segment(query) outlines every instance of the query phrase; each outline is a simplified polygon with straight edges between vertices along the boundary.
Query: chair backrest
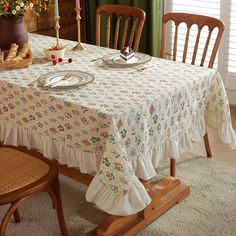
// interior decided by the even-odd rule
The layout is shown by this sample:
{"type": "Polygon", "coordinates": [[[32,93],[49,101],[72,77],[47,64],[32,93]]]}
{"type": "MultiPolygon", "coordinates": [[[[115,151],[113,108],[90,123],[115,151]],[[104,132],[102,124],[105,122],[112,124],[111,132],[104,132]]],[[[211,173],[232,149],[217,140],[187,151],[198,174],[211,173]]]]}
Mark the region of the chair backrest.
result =
{"type": "Polygon", "coordinates": [[[194,47],[192,55],[191,64],[195,64],[196,58],[200,50],[198,50],[201,33],[204,26],[208,26],[208,33],[202,54],[201,55],[201,59],[200,66],[203,66],[205,61],[210,42],[212,35],[213,29],[218,28],[217,36],[216,36],[213,48],[210,54],[210,59],[208,65],[209,68],[212,68],[214,63],[221,39],[224,29],[224,23],[220,20],[212,17],[200,15],[184,13],[168,13],[163,16],[162,21],[162,32],[161,53],[161,57],[165,59],[166,49],[166,44],[167,24],[169,21],[173,21],[175,25],[174,39],[173,46],[173,60],[176,61],[177,54],[178,30],[179,26],[182,22],[185,23],[187,28],[186,33],[184,45],[182,55],[182,62],[185,63],[188,50],[188,47],[191,27],[194,25],[197,25],[198,29],[196,36],[194,47]]]}
{"type": "Polygon", "coordinates": [[[119,37],[121,37],[121,43],[119,49],[123,48],[123,47],[127,46],[131,47],[134,51],[138,51],[139,44],[142,31],[146,16],[145,12],[141,9],[125,5],[119,5],[105,4],[99,6],[96,11],[96,45],[101,46],[101,16],[103,12],[106,17],[106,37],[105,41],[106,43],[106,47],[111,48],[117,49],[118,45],[119,37]],[[111,32],[111,17],[115,22],[115,28],[114,32],[111,32]],[[114,38],[113,43],[110,42],[112,38],[114,38]],[[124,23],[121,23],[123,17],[124,19],[124,23]],[[120,28],[123,24],[123,29],[120,28]],[[113,37],[110,35],[113,34],[113,37]]]}

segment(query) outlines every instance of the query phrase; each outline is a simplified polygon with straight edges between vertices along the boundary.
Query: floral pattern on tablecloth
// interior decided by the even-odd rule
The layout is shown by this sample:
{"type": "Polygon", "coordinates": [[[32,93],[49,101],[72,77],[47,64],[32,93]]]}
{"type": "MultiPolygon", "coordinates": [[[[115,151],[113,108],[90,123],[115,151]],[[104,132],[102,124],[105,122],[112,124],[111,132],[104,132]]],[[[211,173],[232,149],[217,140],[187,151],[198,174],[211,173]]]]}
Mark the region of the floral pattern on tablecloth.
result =
{"type": "MultiPolygon", "coordinates": [[[[154,58],[148,64],[157,66],[140,71],[135,68],[126,69],[118,68],[109,68],[102,63],[91,61],[114,50],[88,45],[86,51],[79,52],[67,51],[67,57],[73,57],[73,63],[59,63],[55,66],[44,58],[43,49],[52,45],[56,39],[37,35],[30,35],[30,41],[34,57],[33,65],[25,69],[0,71],[0,120],[37,133],[42,136],[51,138],[81,152],[99,153],[101,160],[95,177],[87,192],[87,199],[94,202],[102,209],[112,214],[124,215],[134,213],[143,209],[151,201],[139,179],[149,179],[155,175],[155,171],[160,159],[167,155],[177,159],[180,153],[188,147],[188,143],[183,144],[183,139],[196,142],[205,132],[204,115],[213,110],[220,136],[225,123],[231,128],[231,122],[227,97],[220,77],[215,70],[154,58]],[[36,86],[37,79],[40,75],[59,70],[79,70],[91,73],[96,78],[93,82],[81,88],[56,92],[39,90],[36,86]],[[123,203],[128,201],[129,208],[123,203]]],[[[234,133],[227,143],[236,145],[234,133]]],[[[66,41],[61,41],[65,44],[72,42],[66,41]]],[[[207,117],[205,122],[209,123],[207,117]]]]}

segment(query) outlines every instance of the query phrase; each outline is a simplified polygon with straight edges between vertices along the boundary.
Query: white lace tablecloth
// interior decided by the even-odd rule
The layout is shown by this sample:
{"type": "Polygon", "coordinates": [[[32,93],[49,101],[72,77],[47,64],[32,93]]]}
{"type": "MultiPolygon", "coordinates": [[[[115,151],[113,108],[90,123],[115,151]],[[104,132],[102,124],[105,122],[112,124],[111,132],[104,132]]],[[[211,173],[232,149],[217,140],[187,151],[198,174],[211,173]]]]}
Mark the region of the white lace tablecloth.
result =
{"type": "MultiPolygon", "coordinates": [[[[206,125],[216,128],[221,141],[236,147],[236,137],[232,127],[227,96],[220,76],[215,70],[154,58],[147,65],[157,65],[142,71],[135,69],[108,68],[99,62],[90,61],[113,51],[110,49],[87,45],[87,50],[82,52],[67,51],[67,57],[73,59],[72,63],[65,62],[54,65],[45,59],[43,49],[54,44],[56,39],[38,35],[30,35],[30,42],[33,53],[34,63],[29,68],[14,70],[0,70],[0,137],[6,144],[21,145],[40,150],[46,157],[58,159],[60,163],[80,168],[81,172],[97,172],[86,193],[86,199],[94,203],[103,210],[113,215],[127,215],[135,213],[145,208],[152,201],[139,179],[147,180],[155,176],[155,169],[163,157],[179,158],[181,153],[190,149],[192,142],[200,141],[205,132],[206,125]],[[68,69],[73,70],[79,70],[93,74],[96,78],[93,82],[81,88],[58,92],[43,91],[35,88],[34,84],[40,75],[55,71],[68,69]]],[[[60,40],[62,44],[72,44],[72,42],[60,40]]]]}

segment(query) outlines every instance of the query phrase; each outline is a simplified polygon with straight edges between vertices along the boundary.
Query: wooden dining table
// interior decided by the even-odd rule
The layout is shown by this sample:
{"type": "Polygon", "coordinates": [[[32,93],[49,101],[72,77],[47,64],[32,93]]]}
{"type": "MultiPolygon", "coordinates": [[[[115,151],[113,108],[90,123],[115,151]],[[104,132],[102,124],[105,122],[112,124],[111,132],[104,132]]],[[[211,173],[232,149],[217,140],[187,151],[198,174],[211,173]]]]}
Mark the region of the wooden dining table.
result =
{"type": "MultiPolygon", "coordinates": [[[[190,191],[189,187],[176,178],[166,177],[159,183],[151,183],[151,179],[156,176],[156,169],[163,158],[169,157],[179,159],[182,153],[190,150],[194,142],[200,142],[206,131],[207,126],[213,127],[221,141],[236,148],[236,136],[232,127],[228,100],[221,77],[216,70],[152,57],[144,64],[124,65],[116,64],[113,60],[109,65],[101,59],[106,55],[120,55],[116,50],[86,44],[87,50],[81,51],[74,51],[68,50],[77,44],[71,41],[60,40],[60,44],[68,47],[64,61],[55,65],[46,59],[44,53],[44,49],[56,44],[55,38],[30,33],[29,39],[33,57],[33,64],[27,68],[22,69],[0,70],[0,139],[6,145],[25,147],[32,152],[36,151],[45,157],[56,161],[60,172],[88,185],[86,196],[87,201],[94,203],[97,207],[111,215],[99,226],[87,235],[118,235],[133,235],[155,219],[175,204],[188,196],[190,191]],[[39,85],[38,79],[42,76],[61,71],[74,71],[87,73],[95,78],[91,82],[85,85],[66,88],[46,89],[39,85]],[[70,57],[72,62],[67,62],[70,57]]],[[[146,57],[146,54],[136,54],[137,57],[146,57]]]]}

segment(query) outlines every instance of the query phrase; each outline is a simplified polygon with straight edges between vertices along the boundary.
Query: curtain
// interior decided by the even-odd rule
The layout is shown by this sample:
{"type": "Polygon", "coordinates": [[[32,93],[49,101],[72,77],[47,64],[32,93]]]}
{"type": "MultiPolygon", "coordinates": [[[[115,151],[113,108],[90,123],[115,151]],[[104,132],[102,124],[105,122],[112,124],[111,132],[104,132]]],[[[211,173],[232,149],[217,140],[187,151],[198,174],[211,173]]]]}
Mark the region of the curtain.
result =
{"type": "Polygon", "coordinates": [[[113,4],[128,5],[137,7],[143,9],[146,13],[146,19],[142,34],[141,40],[140,42],[139,51],[147,53],[153,56],[159,56],[160,48],[161,23],[162,9],[162,0],[86,0],[86,35],[88,43],[95,44],[96,10],[97,6],[104,4],[113,4]]]}

